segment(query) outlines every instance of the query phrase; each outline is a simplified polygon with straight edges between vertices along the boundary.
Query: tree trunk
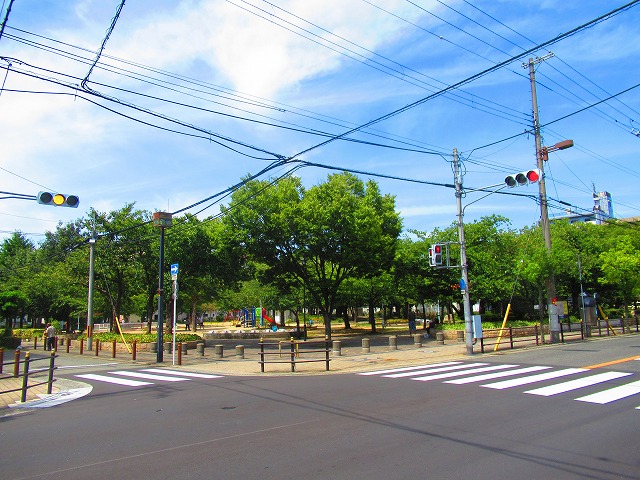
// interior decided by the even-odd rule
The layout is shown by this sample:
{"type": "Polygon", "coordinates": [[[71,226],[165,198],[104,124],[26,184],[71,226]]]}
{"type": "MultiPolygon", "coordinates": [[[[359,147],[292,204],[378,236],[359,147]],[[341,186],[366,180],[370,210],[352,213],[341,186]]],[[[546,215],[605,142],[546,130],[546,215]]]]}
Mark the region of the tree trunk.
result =
{"type": "Polygon", "coordinates": [[[346,330],[350,330],[351,328],[349,314],[349,310],[347,306],[343,306],[345,307],[342,307],[342,313],[344,324],[345,331],[346,330]]]}

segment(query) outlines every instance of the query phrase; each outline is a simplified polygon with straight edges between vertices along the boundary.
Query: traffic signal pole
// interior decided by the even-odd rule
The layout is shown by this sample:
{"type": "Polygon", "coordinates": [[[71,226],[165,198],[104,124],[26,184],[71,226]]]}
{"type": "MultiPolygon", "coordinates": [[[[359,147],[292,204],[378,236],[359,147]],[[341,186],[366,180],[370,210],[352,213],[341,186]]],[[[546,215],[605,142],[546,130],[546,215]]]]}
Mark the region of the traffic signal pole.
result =
{"type": "Polygon", "coordinates": [[[462,197],[462,179],[460,171],[458,151],[454,147],[453,154],[455,193],[457,205],[458,224],[459,244],[460,242],[461,272],[462,278],[465,288],[462,293],[465,324],[465,333],[466,355],[473,355],[473,327],[471,313],[471,308],[469,291],[468,272],[463,218],[462,197]]]}

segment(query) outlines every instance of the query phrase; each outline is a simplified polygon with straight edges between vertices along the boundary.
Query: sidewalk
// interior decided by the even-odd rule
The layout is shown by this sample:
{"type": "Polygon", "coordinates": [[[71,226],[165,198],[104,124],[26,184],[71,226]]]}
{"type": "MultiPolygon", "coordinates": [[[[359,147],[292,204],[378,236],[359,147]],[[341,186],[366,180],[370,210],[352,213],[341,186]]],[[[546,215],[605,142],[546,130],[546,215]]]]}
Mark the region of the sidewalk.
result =
{"type": "MultiPolygon", "coordinates": [[[[85,351],[81,356],[78,351],[68,353],[62,348],[57,353],[56,366],[68,363],[92,364],[95,359],[118,363],[124,366],[152,366],[231,376],[316,375],[356,373],[447,361],[453,359],[462,359],[466,357],[466,345],[462,342],[450,341],[442,345],[431,339],[424,339],[421,348],[411,345],[403,345],[394,350],[388,346],[371,346],[369,352],[364,352],[361,346],[342,347],[340,355],[330,350],[330,370],[326,371],[325,353],[304,354],[304,350],[311,348],[319,349],[318,343],[312,347],[302,344],[300,347],[301,355],[296,358],[295,372],[291,372],[291,360],[290,344],[286,344],[281,353],[271,347],[272,354],[265,357],[266,362],[275,361],[283,363],[266,363],[264,367],[265,373],[261,373],[260,353],[256,344],[244,349],[244,359],[236,355],[235,347],[223,349],[223,358],[218,358],[215,348],[211,346],[204,348],[204,354],[198,354],[194,348],[181,356],[181,365],[178,365],[178,354],[175,355],[175,363],[171,352],[163,352],[163,363],[157,363],[157,353],[137,352],[136,360],[132,360],[131,355],[118,352],[113,359],[110,351],[100,351],[97,357],[93,351],[85,351]],[[315,362],[297,362],[304,359],[319,361],[315,362]]],[[[0,394],[0,416],[19,408],[21,391],[0,394]]],[[[0,392],[22,387],[22,377],[13,378],[10,366],[5,365],[5,373],[0,374],[0,392]]],[[[27,395],[27,402],[40,399],[42,395],[46,395],[47,385],[29,388],[27,395]]],[[[59,385],[54,381],[52,395],[65,389],[62,381],[59,385]]],[[[26,347],[22,352],[43,353],[43,350],[33,350],[26,347]]],[[[5,359],[13,357],[13,351],[5,352],[5,359]]],[[[43,379],[34,377],[30,383],[38,383],[43,379]]]]}

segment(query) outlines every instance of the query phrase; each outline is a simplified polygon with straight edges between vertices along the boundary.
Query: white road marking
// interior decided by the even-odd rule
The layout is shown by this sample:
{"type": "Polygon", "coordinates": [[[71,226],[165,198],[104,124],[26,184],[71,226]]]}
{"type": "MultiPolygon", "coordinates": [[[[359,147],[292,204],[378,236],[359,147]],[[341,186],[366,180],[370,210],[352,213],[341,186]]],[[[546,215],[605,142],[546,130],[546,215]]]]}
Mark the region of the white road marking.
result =
{"type": "Polygon", "coordinates": [[[439,379],[448,378],[476,373],[492,371],[505,369],[519,366],[517,365],[492,365],[478,368],[473,368],[466,370],[452,372],[448,372],[424,376],[422,377],[413,378],[410,380],[423,381],[429,381],[439,379]]]}
{"type": "Polygon", "coordinates": [[[578,401],[601,404],[605,404],[624,398],[635,395],[640,393],[640,381],[636,381],[631,383],[610,389],[597,393],[575,399],[578,401]]]}
{"type": "Polygon", "coordinates": [[[121,378],[106,376],[107,375],[91,374],[83,374],[81,375],[76,375],[76,377],[84,378],[89,380],[93,380],[110,383],[129,386],[137,386],[152,385],[152,383],[121,378]]]}
{"type": "Polygon", "coordinates": [[[523,392],[525,393],[543,396],[550,396],[594,385],[618,378],[632,375],[631,373],[615,372],[606,372],[558,384],[527,391],[523,392]]]}
{"type": "Polygon", "coordinates": [[[520,368],[504,372],[499,372],[481,375],[479,375],[461,379],[449,380],[442,383],[459,384],[464,384],[477,382],[510,376],[517,375],[517,374],[526,373],[543,370],[552,368],[548,366],[532,366],[528,367],[520,368]]]}
{"type": "Polygon", "coordinates": [[[197,378],[210,379],[218,378],[222,378],[224,376],[219,375],[199,373],[178,371],[169,370],[161,369],[151,368],[149,369],[144,369],[143,372],[159,373],[169,375],[197,378]]]}
{"type": "Polygon", "coordinates": [[[477,366],[481,366],[488,365],[485,363],[471,363],[469,364],[456,365],[450,366],[446,366],[421,370],[412,372],[408,372],[386,375],[382,375],[383,377],[394,378],[400,378],[407,377],[415,375],[421,375],[427,373],[434,373],[448,371],[464,369],[477,366]]]}
{"type": "Polygon", "coordinates": [[[368,376],[375,375],[381,375],[389,373],[401,372],[406,371],[417,370],[426,368],[431,367],[436,367],[450,365],[460,364],[463,362],[445,362],[441,363],[436,364],[407,367],[392,369],[375,371],[371,372],[358,373],[358,375],[368,376]]]}
{"type": "Polygon", "coordinates": [[[569,368],[567,369],[559,370],[536,375],[529,376],[482,385],[480,387],[496,389],[505,389],[551,379],[566,376],[583,372],[589,370],[581,368],[569,368]]]}
{"type": "Polygon", "coordinates": [[[189,380],[187,378],[162,375],[150,374],[134,371],[122,370],[124,371],[112,371],[107,373],[115,375],[120,375],[143,379],[164,381],[171,382],[177,382],[189,380]]]}

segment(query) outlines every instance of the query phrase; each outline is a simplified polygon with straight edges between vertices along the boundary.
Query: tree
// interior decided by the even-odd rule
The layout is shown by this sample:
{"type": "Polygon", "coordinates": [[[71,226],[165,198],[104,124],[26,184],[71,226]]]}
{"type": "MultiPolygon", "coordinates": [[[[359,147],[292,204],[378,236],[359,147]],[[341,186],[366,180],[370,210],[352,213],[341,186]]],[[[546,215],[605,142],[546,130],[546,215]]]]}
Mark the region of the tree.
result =
{"type": "Polygon", "coordinates": [[[401,229],[401,219],[395,211],[395,201],[393,197],[381,194],[375,181],[366,185],[352,174],[344,173],[329,176],[327,182],[305,191],[298,178],[286,178],[273,185],[264,181],[250,181],[233,195],[229,208],[225,210],[227,223],[255,259],[269,265],[268,274],[273,278],[285,275],[294,277],[304,285],[324,316],[326,336],[331,336],[331,315],[336,303],[339,288],[343,281],[350,276],[371,276],[391,266],[394,257],[396,242],[401,229]]]}

